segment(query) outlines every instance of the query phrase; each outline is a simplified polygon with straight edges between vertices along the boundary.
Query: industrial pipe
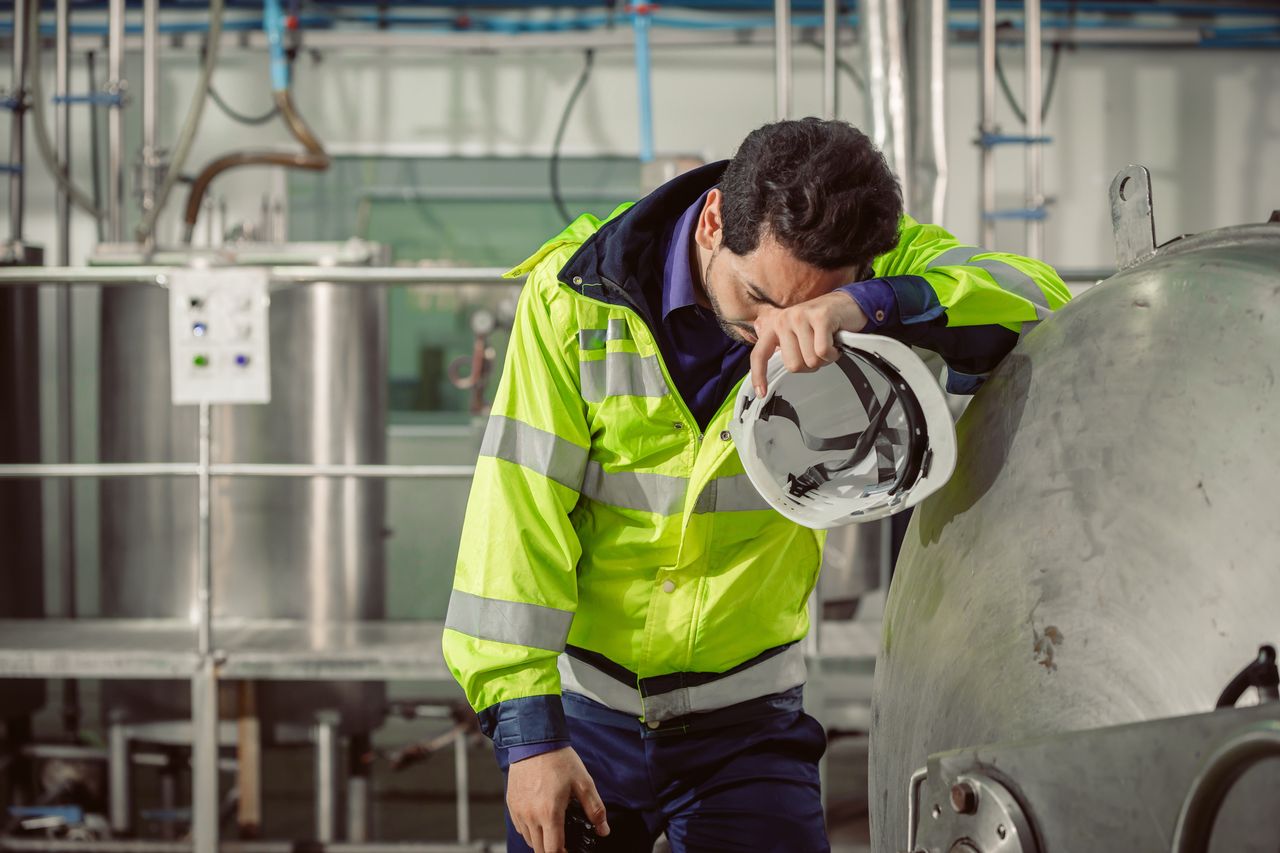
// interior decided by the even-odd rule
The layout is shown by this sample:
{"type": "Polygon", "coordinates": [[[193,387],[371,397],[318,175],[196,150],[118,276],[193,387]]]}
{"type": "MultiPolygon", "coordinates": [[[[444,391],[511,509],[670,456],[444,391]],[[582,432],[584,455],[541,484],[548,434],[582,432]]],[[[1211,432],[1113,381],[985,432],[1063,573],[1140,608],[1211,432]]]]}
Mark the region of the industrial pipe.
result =
{"type": "MultiPolygon", "coordinates": [[[[981,0],[979,16],[980,42],[980,118],[979,136],[984,139],[996,132],[995,114],[996,106],[996,0],[981,0]]],[[[985,246],[994,245],[995,223],[989,214],[996,208],[996,181],[994,169],[994,152],[991,146],[983,144],[980,148],[980,214],[981,244],[985,246]]]]}
{"type": "Polygon", "coordinates": [[[123,204],[124,192],[124,136],[123,95],[126,88],[123,65],[124,59],[125,0],[109,0],[107,52],[108,56],[107,92],[119,96],[109,105],[108,122],[107,238],[112,242],[121,242],[124,232],[123,204]]]}
{"type": "Polygon", "coordinates": [[[837,93],[837,39],[838,17],[837,0],[823,0],[823,62],[822,66],[823,82],[823,117],[830,120],[836,119],[838,110],[837,93]]]}
{"type": "MultiPolygon", "coordinates": [[[[44,97],[41,70],[41,38],[39,34],[39,17],[35,13],[27,16],[27,28],[28,38],[27,63],[29,71],[31,125],[42,160],[62,192],[66,194],[74,205],[78,206],[101,224],[104,214],[88,196],[73,185],[69,179],[69,142],[65,159],[55,151],[43,118],[44,97]]],[[[63,101],[59,108],[69,116],[69,102],[63,101]]],[[[70,227],[70,215],[69,210],[65,215],[67,234],[70,227]]],[[[98,149],[96,143],[91,146],[91,151],[96,159],[98,149]]],[[[30,0],[33,9],[38,8],[39,0],[30,0]]],[[[65,50],[70,51],[71,47],[69,41],[65,50]]],[[[91,138],[96,140],[96,134],[90,133],[91,138]]]]}
{"type": "MultiPolygon", "coordinates": [[[[1043,188],[1043,173],[1044,151],[1041,142],[1042,128],[1041,19],[1040,0],[1025,0],[1025,85],[1024,106],[1026,118],[1026,135],[1033,141],[1025,146],[1026,192],[1026,207],[1029,212],[1042,210],[1045,203],[1043,188]]],[[[1044,225],[1043,216],[1028,216],[1026,223],[1026,254],[1037,259],[1043,255],[1044,225]]]]}
{"type": "MultiPolygon", "coordinates": [[[[159,93],[158,86],[158,14],[159,0],[143,0],[143,83],[141,172],[140,176],[141,204],[142,213],[145,217],[156,204],[156,180],[158,165],[157,134],[157,117],[159,93]]],[[[154,242],[154,233],[146,235],[145,242],[154,242]]],[[[203,97],[202,93],[197,93],[196,97],[203,97]]]]}
{"type": "Polygon", "coordinates": [[[278,109],[292,135],[305,148],[305,153],[290,154],[275,152],[236,152],[217,159],[204,168],[196,178],[189,194],[185,212],[183,242],[188,245],[191,241],[203,198],[212,180],[223,172],[233,168],[254,165],[268,165],[320,171],[328,168],[331,160],[324,148],[297,111],[293,103],[290,90],[290,74],[283,43],[285,25],[280,0],[265,0],[263,25],[268,40],[271,80],[278,109]]]}
{"type": "Polygon", "coordinates": [[[29,12],[26,0],[19,0],[14,6],[13,14],[14,26],[12,59],[13,89],[9,96],[12,101],[11,110],[9,190],[10,240],[15,244],[21,243],[23,235],[23,218],[25,206],[24,117],[27,100],[26,69],[27,19],[28,14],[38,18],[38,6],[29,12]]]}
{"type": "Polygon", "coordinates": [[[791,76],[792,72],[791,49],[791,15],[790,0],[775,0],[775,80],[776,88],[775,97],[776,119],[783,120],[789,118],[791,113],[792,85],[791,76]]]}
{"type": "Polygon", "coordinates": [[[136,233],[137,240],[145,245],[150,245],[156,224],[172,189],[182,171],[195,139],[205,104],[222,39],[223,17],[225,9],[225,0],[210,0],[208,35],[205,42],[205,54],[200,77],[183,125],[178,137],[166,175],[157,192],[151,209],[145,211],[136,233]]]}
{"type": "Polygon", "coordinates": [[[219,158],[208,165],[198,174],[189,193],[185,211],[183,243],[190,244],[195,224],[198,219],[202,200],[214,178],[228,170],[245,166],[266,165],[321,171],[327,169],[331,162],[330,157],[296,111],[289,90],[275,92],[276,102],[293,135],[306,149],[306,153],[260,152],[236,152],[219,158]]]}
{"type": "Polygon", "coordinates": [[[1225,799],[1234,784],[1251,768],[1262,761],[1280,757],[1280,721],[1267,721],[1247,728],[1230,738],[1212,754],[1191,784],[1177,821],[1170,853],[1205,853],[1209,850],[1214,823],[1225,799]]]}

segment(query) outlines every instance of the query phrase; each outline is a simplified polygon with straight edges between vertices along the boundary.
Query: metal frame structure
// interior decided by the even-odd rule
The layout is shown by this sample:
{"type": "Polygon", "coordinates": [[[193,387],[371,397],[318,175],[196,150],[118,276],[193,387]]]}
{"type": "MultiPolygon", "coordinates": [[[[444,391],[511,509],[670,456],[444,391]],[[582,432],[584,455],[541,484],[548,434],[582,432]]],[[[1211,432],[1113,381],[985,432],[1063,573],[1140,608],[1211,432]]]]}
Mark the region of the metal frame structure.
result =
{"type": "MultiPolygon", "coordinates": [[[[192,701],[192,831],[195,853],[218,851],[219,761],[218,683],[224,679],[306,680],[449,680],[440,650],[441,623],[339,623],[317,626],[294,620],[213,623],[211,490],[214,479],[232,477],[467,478],[475,471],[470,465],[294,465],[212,463],[211,405],[203,402],[199,407],[196,463],[53,463],[0,465],[0,478],[194,477],[197,481],[197,561],[193,620],[0,620],[0,677],[190,680],[192,701]]],[[[499,270],[477,270],[271,267],[270,278],[276,286],[334,283],[356,286],[498,284],[499,270]]],[[[166,286],[169,267],[43,268],[31,267],[0,270],[0,286],[32,284],[166,286]]],[[[465,796],[465,740],[457,740],[459,797],[465,796]]],[[[459,808],[459,841],[470,840],[465,808],[459,808]]]]}

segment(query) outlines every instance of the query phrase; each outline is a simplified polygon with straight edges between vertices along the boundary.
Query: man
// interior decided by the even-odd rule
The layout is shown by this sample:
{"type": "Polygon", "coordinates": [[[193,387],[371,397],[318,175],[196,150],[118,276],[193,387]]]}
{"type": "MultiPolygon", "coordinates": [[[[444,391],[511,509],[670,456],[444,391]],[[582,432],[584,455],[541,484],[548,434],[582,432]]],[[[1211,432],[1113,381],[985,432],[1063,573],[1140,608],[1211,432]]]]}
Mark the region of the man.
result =
{"type": "Polygon", "coordinates": [[[934,350],[948,363],[952,391],[971,393],[1028,328],[1070,298],[1059,277],[1043,263],[963,246],[941,229],[904,217],[897,182],[871,141],[848,124],[808,119],[767,125],[748,136],[731,162],[708,165],[673,180],[605,222],[583,215],[512,273],[528,275],[472,487],[444,640],[446,658],[495,745],[507,779],[509,850],[562,850],[566,809],[576,799],[608,849],[647,851],[664,831],[674,850],[827,850],[817,770],[826,734],[802,709],[807,603],[821,560],[822,536],[771,511],[747,480],[727,429],[735,390],[748,374],[759,389],[768,359],[778,349],[790,371],[813,370],[834,359],[833,336],[839,330],[875,332],[934,350]]]}

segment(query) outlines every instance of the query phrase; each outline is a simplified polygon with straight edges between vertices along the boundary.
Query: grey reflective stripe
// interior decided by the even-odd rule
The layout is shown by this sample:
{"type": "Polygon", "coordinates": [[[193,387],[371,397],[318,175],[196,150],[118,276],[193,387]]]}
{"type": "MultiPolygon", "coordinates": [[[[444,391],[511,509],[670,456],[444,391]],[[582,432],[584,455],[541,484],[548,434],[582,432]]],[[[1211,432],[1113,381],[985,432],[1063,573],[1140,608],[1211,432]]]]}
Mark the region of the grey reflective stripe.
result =
{"type": "Polygon", "coordinates": [[[578,334],[579,338],[579,348],[583,351],[590,351],[604,349],[606,345],[606,330],[602,329],[581,329],[578,334]]]}
{"type": "Polygon", "coordinates": [[[572,691],[615,710],[632,714],[638,718],[643,712],[638,687],[629,686],[588,664],[562,653],[558,661],[562,690],[572,691]]]}
{"type": "Polygon", "coordinates": [[[560,652],[564,648],[574,615],[571,611],[531,604],[482,597],[454,589],[452,593],[445,622],[445,627],[475,638],[560,652]]]}
{"type": "Polygon", "coordinates": [[[711,711],[790,689],[806,682],[807,673],[804,652],[800,643],[795,645],[746,669],[700,685],[676,689],[642,699],[637,688],[628,685],[584,662],[566,655],[559,657],[559,670],[563,689],[577,693],[613,709],[635,715],[647,721],[665,721],[696,712],[711,711]]]}
{"type": "Polygon", "coordinates": [[[625,319],[621,318],[612,318],[608,320],[607,329],[607,340],[630,340],[631,336],[625,319]]]}
{"type": "Polygon", "coordinates": [[[975,247],[961,246],[944,251],[928,263],[927,268],[966,265],[985,269],[1002,288],[1031,302],[1035,310],[1037,319],[1023,324],[1019,335],[1024,335],[1039,322],[1051,315],[1052,311],[1042,290],[1029,275],[1004,261],[993,259],[970,260],[978,254],[988,254],[987,250],[975,247]]]}
{"type": "Polygon", "coordinates": [[[517,420],[496,415],[490,417],[479,454],[515,463],[576,491],[580,490],[587,462],[588,450],[560,437],[517,420]]]}
{"type": "Polygon", "coordinates": [[[725,512],[765,511],[773,509],[759,492],[746,474],[713,479],[699,495],[693,513],[725,512]]]}
{"type": "Polygon", "coordinates": [[[959,246],[946,250],[927,263],[927,270],[943,266],[962,265],[975,255],[984,253],[986,251],[977,247],[965,246],[959,246]]]}
{"type": "Polygon", "coordinates": [[[1035,309],[1037,320],[1042,320],[1053,314],[1042,290],[1029,275],[1004,261],[992,259],[970,261],[967,265],[985,269],[1002,288],[1031,302],[1035,309]]]}
{"type": "Polygon", "coordinates": [[[796,687],[806,681],[807,671],[802,644],[795,644],[785,650],[746,669],[705,684],[682,688],[643,698],[644,720],[649,721],[660,721],[672,719],[692,713],[711,711],[796,687]]]}
{"type": "Polygon", "coordinates": [[[582,495],[601,503],[617,507],[667,515],[677,514],[681,511],[688,483],[685,478],[651,473],[631,472],[608,472],[596,461],[587,462],[581,490],[582,495]]]}
{"type": "Polygon", "coordinates": [[[630,340],[630,334],[625,319],[615,318],[608,320],[607,329],[579,329],[579,348],[584,351],[590,351],[604,349],[607,341],[622,340],[630,340]]]}
{"type": "Polygon", "coordinates": [[[609,396],[661,397],[667,395],[668,389],[656,356],[643,357],[635,353],[625,352],[608,352],[603,359],[580,361],[580,371],[582,395],[584,400],[591,403],[597,403],[609,396]]]}

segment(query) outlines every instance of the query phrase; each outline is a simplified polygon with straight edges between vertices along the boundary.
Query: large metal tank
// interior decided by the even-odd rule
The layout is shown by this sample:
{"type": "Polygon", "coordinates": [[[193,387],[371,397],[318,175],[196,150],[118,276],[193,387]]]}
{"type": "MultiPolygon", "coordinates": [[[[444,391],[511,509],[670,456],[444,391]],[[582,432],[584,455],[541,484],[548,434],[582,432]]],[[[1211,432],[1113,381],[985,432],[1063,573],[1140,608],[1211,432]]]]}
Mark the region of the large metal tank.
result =
{"type": "MultiPolygon", "coordinates": [[[[41,461],[38,287],[0,287],[0,463],[33,463],[41,461]]],[[[0,619],[21,618],[44,617],[41,483],[35,480],[0,479],[0,619]]],[[[31,679],[0,681],[0,718],[18,719],[31,715],[44,706],[45,682],[31,679]]],[[[8,244],[0,247],[0,266],[40,264],[41,260],[39,249],[8,244]]]]}
{"type": "MultiPolygon", "coordinates": [[[[212,567],[215,624],[258,619],[294,619],[318,623],[382,618],[385,593],[385,487],[383,481],[351,478],[215,478],[212,495],[212,567]]],[[[386,461],[386,300],[380,288],[319,284],[273,291],[270,312],[271,403],[212,407],[213,462],[381,464],[386,461]]],[[[101,453],[103,461],[194,461],[196,457],[196,407],[170,405],[167,293],[150,287],[105,287],[102,300],[101,453]]],[[[105,479],[101,485],[102,614],[109,617],[187,617],[192,613],[196,554],[196,485],[193,479],[105,479]]],[[[345,732],[369,731],[383,720],[385,698],[383,684],[292,683],[261,686],[257,706],[266,720],[310,722],[317,710],[337,710],[345,732]]],[[[142,685],[110,684],[103,694],[107,713],[130,721],[187,718],[189,689],[184,685],[142,685]]],[[[341,262],[344,250],[335,245],[240,248],[241,263],[307,264],[341,262]]],[[[162,256],[160,263],[181,263],[184,257],[162,256]]]]}
{"type": "Polygon", "coordinates": [[[1180,240],[1083,294],[1026,337],[976,396],[958,425],[959,466],[948,486],[916,510],[890,591],[876,676],[871,742],[873,848],[881,853],[906,849],[908,779],[933,752],[1211,710],[1228,680],[1256,655],[1260,643],[1280,641],[1280,362],[1280,223],[1224,229],[1180,240]]]}

